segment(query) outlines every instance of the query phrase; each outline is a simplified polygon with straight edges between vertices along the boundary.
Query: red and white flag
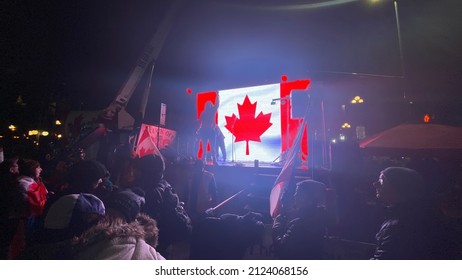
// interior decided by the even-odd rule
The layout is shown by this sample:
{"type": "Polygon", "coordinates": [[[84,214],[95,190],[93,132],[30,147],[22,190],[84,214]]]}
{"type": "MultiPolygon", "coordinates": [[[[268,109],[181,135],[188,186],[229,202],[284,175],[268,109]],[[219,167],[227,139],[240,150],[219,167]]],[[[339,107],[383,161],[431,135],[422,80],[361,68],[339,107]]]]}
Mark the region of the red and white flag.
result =
{"type": "Polygon", "coordinates": [[[138,144],[136,148],[136,154],[139,158],[143,157],[147,155],[154,154],[159,156],[162,157],[162,156],[158,148],[154,142],[152,137],[151,136],[149,131],[148,126],[147,126],[143,124],[141,128],[141,135],[139,139],[138,144]]]}
{"type": "Polygon", "coordinates": [[[297,134],[292,146],[287,152],[286,161],[285,161],[280,173],[277,178],[270,194],[270,215],[274,218],[280,213],[281,207],[281,199],[283,194],[285,190],[288,186],[291,180],[292,175],[294,168],[301,164],[303,155],[301,148],[303,136],[306,126],[306,119],[305,117],[299,127],[297,134]]]}

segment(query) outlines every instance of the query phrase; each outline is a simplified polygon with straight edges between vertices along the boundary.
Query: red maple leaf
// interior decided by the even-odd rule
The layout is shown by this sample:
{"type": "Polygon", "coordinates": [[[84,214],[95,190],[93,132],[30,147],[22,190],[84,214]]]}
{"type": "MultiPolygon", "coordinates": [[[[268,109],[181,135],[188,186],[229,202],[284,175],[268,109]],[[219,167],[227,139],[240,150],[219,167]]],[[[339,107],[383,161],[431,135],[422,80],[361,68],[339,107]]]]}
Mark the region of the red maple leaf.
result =
{"type": "Polygon", "coordinates": [[[271,114],[272,113],[264,114],[261,111],[257,117],[255,117],[256,109],[257,102],[252,104],[248,96],[246,94],[243,104],[237,104],[240,118],[238,118],[234,113],[231,117],[229,116],[225,116],[226,122],[225,128],[226,128],[236,137],[234,142],[246,141],[246,155],[249,155],[249,141],[261,142],[260,136],[273,124],[270,122],[271,114]]]}

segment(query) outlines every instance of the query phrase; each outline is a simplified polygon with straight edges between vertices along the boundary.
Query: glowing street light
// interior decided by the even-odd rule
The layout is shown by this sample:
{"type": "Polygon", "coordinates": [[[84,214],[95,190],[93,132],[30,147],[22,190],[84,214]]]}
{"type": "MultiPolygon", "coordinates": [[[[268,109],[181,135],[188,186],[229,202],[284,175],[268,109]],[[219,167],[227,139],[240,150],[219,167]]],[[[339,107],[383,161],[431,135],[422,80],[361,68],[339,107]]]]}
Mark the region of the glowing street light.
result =
{"type": "Polygon", "coordinates": [[[12,126],[11,124],[8,128],[12,131],[16,131],[17,127],[16,126],[12,124],[12,126]]]}
{"type": "Polygon", "coordinates": [[[351,128],[351,125],[348,123],[346,122],[340,127],[344,129],[351,128]]]}
{"type": "Polygon", "coordinates": [[[363,103],[365,101],[359,96],[355,96],[354,99],[353,99],[349,102],[353,104],[363,103]]]}

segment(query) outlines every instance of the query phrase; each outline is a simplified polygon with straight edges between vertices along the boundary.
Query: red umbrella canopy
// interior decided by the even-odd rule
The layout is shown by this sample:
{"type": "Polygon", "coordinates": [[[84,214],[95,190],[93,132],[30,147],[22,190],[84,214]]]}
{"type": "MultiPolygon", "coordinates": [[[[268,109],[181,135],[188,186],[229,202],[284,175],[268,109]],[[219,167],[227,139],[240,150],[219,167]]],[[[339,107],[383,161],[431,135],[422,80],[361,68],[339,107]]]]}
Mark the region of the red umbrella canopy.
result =
{"type": "Polygon", "coordinates": [[[376,155],[401,156],[421,156],[444,157],[462,157],[462,127],[457,127],[435,124],[402,124],[362,140],[359,145],[367,154],[376,155]]]}

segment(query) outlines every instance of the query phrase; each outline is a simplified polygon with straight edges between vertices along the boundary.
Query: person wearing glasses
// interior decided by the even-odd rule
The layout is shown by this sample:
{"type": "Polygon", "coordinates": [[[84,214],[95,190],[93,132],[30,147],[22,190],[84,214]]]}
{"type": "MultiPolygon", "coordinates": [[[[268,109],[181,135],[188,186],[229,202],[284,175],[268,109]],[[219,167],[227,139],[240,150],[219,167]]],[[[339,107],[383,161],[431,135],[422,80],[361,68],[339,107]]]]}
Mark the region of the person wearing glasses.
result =
{"type": "Polygon", "coordinates": [[[386,209],[386,216],[376,236],[376,247],[373,259],[413,260],[436,259],[444,259],[445,243],[444,232],[439,221],[438,215],[433,206],[431,195],[427,188],[426,183],[421,174],[412,169],[401,167],[388,167],[380,172],[378,180],[372,184],[376,190],[376,198],[386,209]]]}

